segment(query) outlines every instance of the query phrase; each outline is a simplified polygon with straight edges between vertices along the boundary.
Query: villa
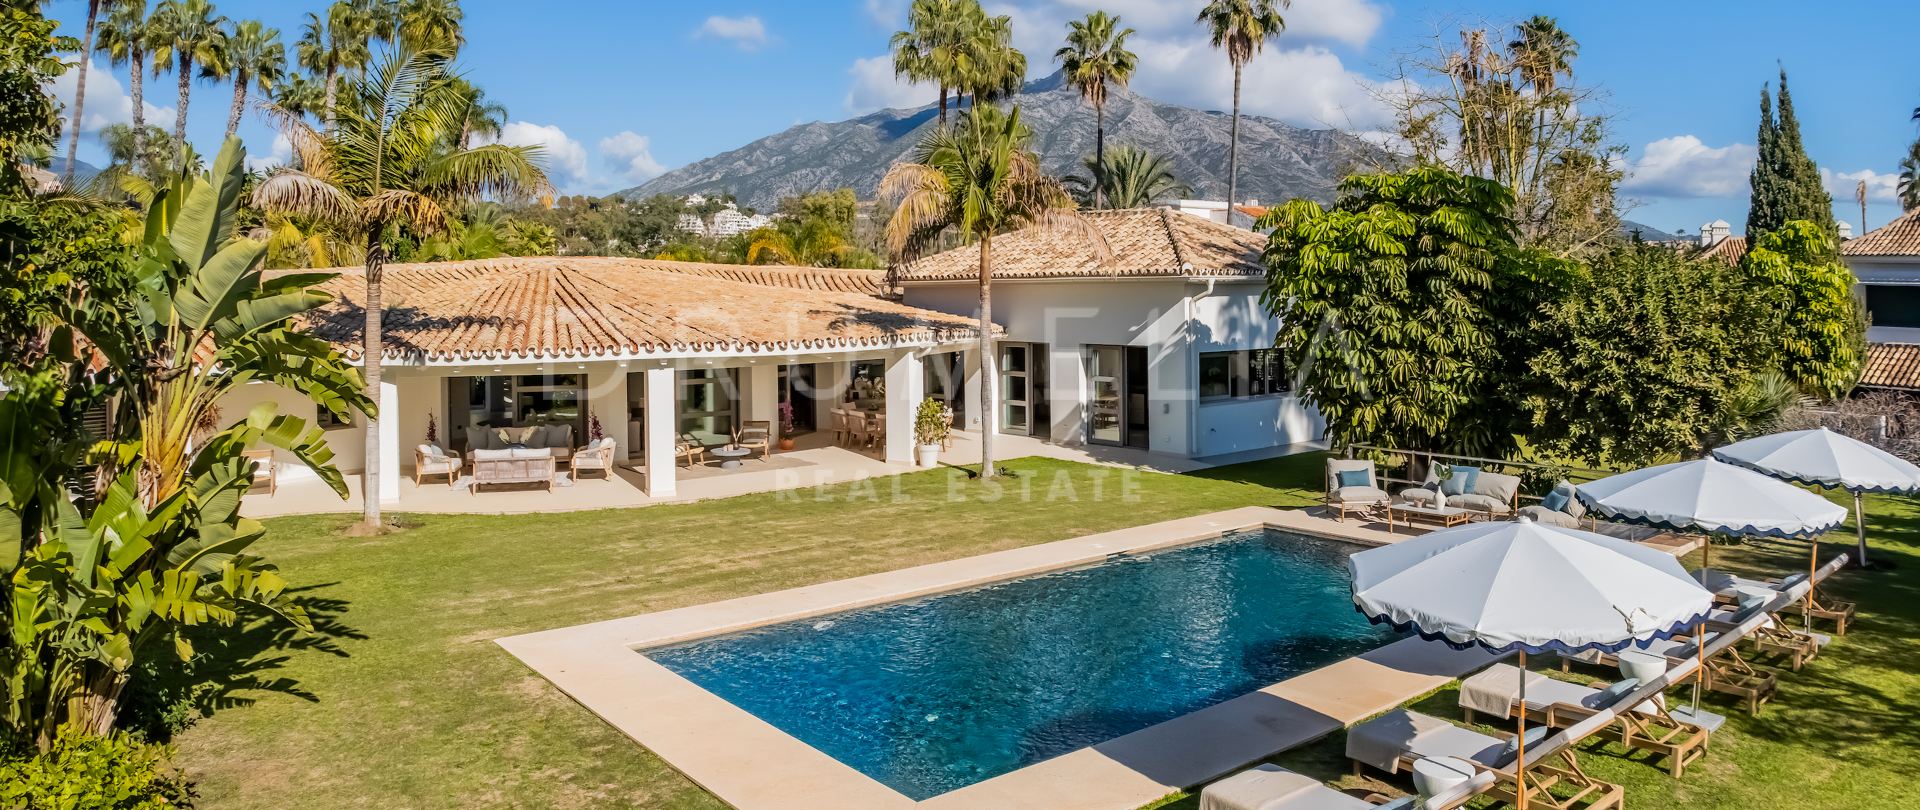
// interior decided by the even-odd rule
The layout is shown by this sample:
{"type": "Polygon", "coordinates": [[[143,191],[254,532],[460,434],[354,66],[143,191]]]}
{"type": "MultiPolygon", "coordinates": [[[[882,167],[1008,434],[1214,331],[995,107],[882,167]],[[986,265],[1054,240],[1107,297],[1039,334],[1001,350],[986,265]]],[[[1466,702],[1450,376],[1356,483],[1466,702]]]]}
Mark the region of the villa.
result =
{"type": "MultiPolygon", "coordinates": [[[[383,503],[398,504],[418,446],[432,442],[463,458],[483,444],[481,431],[565,426],[569,448],[603,436],[615,442],[614,463],[639,474],[647,499],[676,496],[682,445],[721,446],[749,422],[777,427],[784,404],[799,435],[833,431],[831,410],[848,406],[874,415],[878,430],[870,448],[854,448],[887,465],[913,464],[913,415],[923,397],[949,402],[962,435],[981,431],[977,312],[977,248],[966,247],[925,258],[899,274],[899,292],[889,292],[884,272],[560,256],[388,265],[385,277],[385,345],[380,389],[383,503]]],[[[997,430],[1059,447],[1133,448],[1133,458],[1161,458],[1168,467],[1275,454],[1319,438],[1324,422],[1291,391],[1290,373],[1271,340],[1278,326],[1261,308],[1263,236],[1158,207],[1088,214],[1113,251],[1110,264],[1096,263],[1090,245],[1022,231],[996,242],[997,430]]],[[[325,286],[338,300],[305,319],[305,326],[359,360],[364,286],[359,269],[349,269],[325,286]]],[[[365,424],[318,413],[341,469],[350,474],[364,470],[365,424]]],[[[222,404],[227,413],[243,413],[265,399],[303,416],[315,411],[303,394],[258,382],[222,404]]],[[[309,473],[289,456],[275,466],[290,481],[309,473]]]]}
{"type": "Polygon", "coordinates": [[[1868,354],[1860,383],[1864,387],[1920,391],[1920,309],[1920,210],[1916,210],[1840,246],[1842,258],[1858,281],[1856,292],[1865,304],[1869,319],[1868,354]]]}

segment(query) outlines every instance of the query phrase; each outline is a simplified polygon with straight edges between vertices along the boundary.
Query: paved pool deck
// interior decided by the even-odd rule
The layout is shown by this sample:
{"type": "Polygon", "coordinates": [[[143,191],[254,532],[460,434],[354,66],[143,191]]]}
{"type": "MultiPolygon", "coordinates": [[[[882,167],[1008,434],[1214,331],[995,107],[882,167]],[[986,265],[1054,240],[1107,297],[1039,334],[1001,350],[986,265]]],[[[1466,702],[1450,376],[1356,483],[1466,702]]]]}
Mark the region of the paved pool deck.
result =
{"type": "Polygon", "coordinates": [[[1249,507],[895,571],[696,606],[499,639],[497,643],[582,704],[738,810],[891,810],[895,808],[994,808],[1004,810],[1132,810],[1170,793],[1204,783],[1283,750],[1304,744],[1421,696],[1501,658],[1484,650],[1454,651],[1439,643],[1407,639],[1130,734],[919,802],[841,763],[635,652],[639,649],[1102,562],[1113,555],[1149,551],[1207,540],[1228,532],[1269,527],[1377,546],[1416,536],[1383,532],[1359,522],[1335,522],[1302,511],[1249,507]]]}

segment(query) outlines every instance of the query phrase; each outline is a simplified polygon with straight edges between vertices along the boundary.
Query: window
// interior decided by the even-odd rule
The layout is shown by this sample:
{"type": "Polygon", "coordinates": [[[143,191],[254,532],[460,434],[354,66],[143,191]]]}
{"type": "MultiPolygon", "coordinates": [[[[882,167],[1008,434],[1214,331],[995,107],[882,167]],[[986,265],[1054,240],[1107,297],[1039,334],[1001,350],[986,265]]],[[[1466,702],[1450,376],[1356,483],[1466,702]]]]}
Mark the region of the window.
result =
{"type": "Polygon", "coordinates": [[[1865,285],[1867,309],[1871,319],[1871,325],[1877,327],[1896,327],[1911,328],[1920,327],[1920,286],[1865,285]]]}
{"type": "Polygon", "coordinates": [[[350,414],[344,416],[336,414],[324,405],[317,405],[316,424],[324,430],[331,430],[352,427],[353,422],[350,414]]]}
{"type": "Polygon", "coordinates": [[[1211,400],[1287,393],[1290,389],[1286,367],[1284,351],[1279,349],[1262,349],[1249,351],[1209,352],[1200,354],[1199,377],[1199,397],[1203,400],[1211,400]]]}

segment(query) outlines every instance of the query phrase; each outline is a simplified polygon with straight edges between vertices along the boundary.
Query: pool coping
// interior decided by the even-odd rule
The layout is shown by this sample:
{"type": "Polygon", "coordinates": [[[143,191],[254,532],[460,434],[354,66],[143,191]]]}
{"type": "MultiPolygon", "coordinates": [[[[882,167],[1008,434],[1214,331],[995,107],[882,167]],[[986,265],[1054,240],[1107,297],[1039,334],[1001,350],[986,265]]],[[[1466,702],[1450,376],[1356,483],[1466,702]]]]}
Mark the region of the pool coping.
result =
{"type": "Polygon", "coordinates": [[[497,639],[496,643],[594,713],[739,810],[835,810],[984,807],[1060,810],[1130,810],[1392,708],[1498,659],[1484,650],[1455,651],[1437,643],[1408,638],[1166,722],[918,802],[825,754],[639,654],[635,650],[1098,563],[1111,557],[1196,543],[1236,531],[1271,528],[1373,546],[1409,539],[1290,510],[1242,508],[742,598],[497,639]]]}

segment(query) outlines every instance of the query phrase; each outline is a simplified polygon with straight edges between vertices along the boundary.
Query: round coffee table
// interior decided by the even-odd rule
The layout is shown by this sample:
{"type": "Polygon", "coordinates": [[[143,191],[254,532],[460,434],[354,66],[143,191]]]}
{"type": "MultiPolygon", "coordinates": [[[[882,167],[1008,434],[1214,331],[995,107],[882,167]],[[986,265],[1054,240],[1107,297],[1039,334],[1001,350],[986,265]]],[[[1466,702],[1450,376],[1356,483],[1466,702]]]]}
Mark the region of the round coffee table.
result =
{"type": "Polygon", "coordinates": [[[725,459],[721,465],[721,469],[732,469],[741,467],[743,463],[740,459],[751,454],[752,449],[741,447],[722,447],[709,450],[714,455],[719,456],[725,459]]]}

